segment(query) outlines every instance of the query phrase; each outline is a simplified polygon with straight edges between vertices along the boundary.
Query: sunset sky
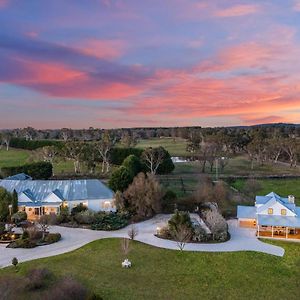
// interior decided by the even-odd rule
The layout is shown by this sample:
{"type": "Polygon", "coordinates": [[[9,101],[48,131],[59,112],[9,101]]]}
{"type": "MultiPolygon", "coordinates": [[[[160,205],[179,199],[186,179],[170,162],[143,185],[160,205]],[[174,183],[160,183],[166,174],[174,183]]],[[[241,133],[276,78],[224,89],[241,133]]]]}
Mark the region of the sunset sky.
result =
{"type": "Polygon", "coordinates": [[[276,122],[289,122],[300,123],[300,1],[286,0],[252,1],[216,0],[21,0],[0,0],[0,128],[12,128],[30,126],[38,128],[51,128],[70,127],[74,128],[103,127],[183,126],[188,125],[211,126],[246,125],[276,122]]]}

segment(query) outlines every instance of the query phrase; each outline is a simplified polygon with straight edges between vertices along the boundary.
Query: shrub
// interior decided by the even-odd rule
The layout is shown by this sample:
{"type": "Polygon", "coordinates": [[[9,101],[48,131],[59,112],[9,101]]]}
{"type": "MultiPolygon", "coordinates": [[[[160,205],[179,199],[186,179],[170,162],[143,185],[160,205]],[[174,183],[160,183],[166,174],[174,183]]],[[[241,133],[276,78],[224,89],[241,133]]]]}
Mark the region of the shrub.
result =
{"type": "Polygon", "coordinates": [[[2,235],[5,231],[5,223],[0,223],[0,235],[2,235]]]}
{"type": "Polygon", "coordinates": [[[51,163],[49,162],[39,161],[41,162],[36,162],[28,164],[21,166],[5,167],[1,168],[1,172],[3,176],[3,177],[7,177],[20,173],[25,173],[32,177],[34,179],[44,179],[46,180],[53,176],[53,168],[51,163]]]}
{"type": "Polygon", "coordinates": [[[134,179],[132,183],[124,193],[122,198],[123,202],[123,207],[129,211],[137,215],[138,218],[143,219],[151,217],[156,213],[161,212],[161,200],[163,196],[163,192],[160,184],[153,174],[149,174],[139,173],[134,179]]]}
{"type": "Polygon", "coordinates": [[[18,224],[22,222],[23,221],[27,220],[27,215],[25,211],[20,211],[18,212],[13,214],[11,218],[12,222],[18,224]]]}
{"type": "Polygon", "coordinates": [[[112,173],[108,183],[109,187],[114,191],[119,191],[123,192],[129,185],[133,181],[134,175],[129,169],[124,166],[121,166],[118,168],[112,173]]]}
{"type": "Polygon", "coordinates": [[[134,176],[135,176],[140,172],[144,169],[143,168],[139,158],[137,156],[133,155],[129,155],[123,162],[122,165],[128,169],[129,170],[130,170],[133,175],[134,176]]]}
{"type": "Polygon", "coordinates": [[[85,210],[78,213],[74,216],[75,221],[80,224],[90,224],[94,223],[95,219],[95,213],[93,211],[89,210],[85,210]]]}
{"type": "Polygon", "coordinates": [[[177,195],[171,190],[167,190],[165,194],[162,198],[161,204],[162,208],[162,212],[165,213],[172,213],[174,212],[175,204],[177,200],[177,195]]]}
{"type": "Polygon", "coordinates": [[[76,300],[87,299],[88,295],[88,292],[86,288],[81,284],[76,281],[72,278],[68,277],[65,277],[55,284],[56,285],[52,288],[51,293],[47,293],[46,297],[44,298],[47,300],[54,300],[58,299],[63,300],[76,300]]]}
{"type": "Polygon", "coordinates": [[[110,160],[112,164],[117,165],[121,165],[126,158],[130,155],[134,155],[139,158],[140,158],[143,151],[143,149],[135,148],[120,148],[116,147],[116,148],[111,149],[110,154],[110,160]]]}
{"type": "Polygon", "coordinates": [[[1,187],[0,188],[0,222],[3,221],[5,222],[7,219],[9,215],[9,205],[11,204],[12,200],[12,195],[5,189],[1,187]]]}
{"type": "Polygon", "coordinates": [[[36,290],[42,288],[46,285],[48,279],[50,279],[52,274],[51,273],[48,269],[42,268],[44,269],[33,269],[28,272],[26,276],[25,283],[25,288],[29,290],[36,290]]]}
{"type": "Polygon", "coordinates": [[[202,212],[203,219],[210,230],[212,234],[213,240],[218,241],[223,241],[227,240],[228,234],[228,226],[226,221],[223,217],[217,210],[218,209],[209,209],[202,212]]]}
{"type": "Polygon", "coordinates": [[[207,242],[209,240],[209,236],[201,225],[196,225],[195,227],[194,225],[194,230],[192,240],[196,242],[207,242]]]}
{"type": "Polygon", "coordinates": [[[44,239],[44,242],[47,244],[51,244],[57,242],[61,239],[61,234],[59,233],[50,233],[46,235],[44,239]]]}
{"type": "Polygon", "coordinates": [[[37,242],[32,241],[29,239],[19,239],[17,240],[16,240],[10,243],[7,247],[8,248],[33,248],[37,246],[36,243],[37,242]]]}
{"type": "Polygon", "coordinates": [[[86,205],[85,207],[81,202],[80,204],[76,206],[73,208],[72,208],[71,212],[71,216],[73,216],[77,214],[78,213],[83,212],[81,211],[86,211],[87,209],[86,205]]]}
{"type": "Polygon", "coordinates": [[[114,213],[98,212],[100,213],[95,214],[95,223],[90,227],[94,230],[117,230],[122,228],[128,225],[128,217],[126,214],[114,213]]]}
{"type": "Polygon", "coordinates": [[[21,138],[12,138],[10,142],[10,146],[14,148],[24,149],[29,150],[34,150],[47,146],[55,146],[59,148],[62,148],[63,144],[64,143],[60,141],[48,140],[28,140],[21,138]]]}
{"type": "Polygon", "coordinates": [[[171,234],[168,226],[167,226],[160,228],[161,229],[157,232],[157,236],[164,239],[172,239],[172,235],[171,234]]]}
{"type": "Polygon", "coordinates": [[[28,233],[29,239],[33,241],[35,241],[41,239],[43,235],[42,231],[39,229],[37,225],[34,224],[29,226],[26,229],[26,230],[28,233]]]}
{"type": "Polygon", "coordinates": [[[69,222],[70,220],[70,216],[68,207],[62,207],[60,211],[60,214],[56,216],[56,220],[57,224],[69,222]]]}
{"type": "Polygon", "coordinates": [[[180,211],[176,210],[174,214],[173,214],[171,218],[168,222],[169,228],[171,233],[174,232],[176,232],[179,227],[179,226],[183,225],[191,229],[192,229],[192,224],[189,213],[188,212],[180,211]]]}

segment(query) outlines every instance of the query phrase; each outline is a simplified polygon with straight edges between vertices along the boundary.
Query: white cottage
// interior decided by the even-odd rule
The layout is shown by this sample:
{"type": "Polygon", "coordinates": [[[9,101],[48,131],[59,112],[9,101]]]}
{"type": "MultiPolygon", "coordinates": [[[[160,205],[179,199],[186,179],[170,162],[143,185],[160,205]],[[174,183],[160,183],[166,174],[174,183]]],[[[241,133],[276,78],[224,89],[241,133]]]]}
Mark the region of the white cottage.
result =
{"type": "Polygon", "coordinates": [[[273,192],[272,192],[264,196],[256,196],[255,202],[255,206],[238,206],[237,211],[237,216],[240,226],[247,227],[257,227],[257,236],[277,237],[294,238],[300,238],[300,207],[295,206],[295,197],[291,195],[286,198],[280,196],[273,192]]]}
{"type": "Polygon", "coordinates": [[[94,179],[76,180],[23,180],[5,179],[0,181],[0,186],[11,192],[15,190],[18,194],[18,205],[19,209],[27,212],[28,219],[38,219],[41,215],[53,213],[58,214],[61,208],[62,207],[68,207],[70,210],[76,206],[81,204],[94,211],[116,211],[114,197],[114,193],[104,184],[99,180],[94,179]]]}

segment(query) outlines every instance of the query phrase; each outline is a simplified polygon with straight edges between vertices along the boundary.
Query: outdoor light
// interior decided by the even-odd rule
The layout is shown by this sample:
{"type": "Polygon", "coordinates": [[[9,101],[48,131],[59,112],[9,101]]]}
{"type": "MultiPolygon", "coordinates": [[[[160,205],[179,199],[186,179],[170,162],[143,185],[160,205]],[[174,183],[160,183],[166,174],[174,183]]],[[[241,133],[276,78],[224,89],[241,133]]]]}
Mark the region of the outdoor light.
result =
{"type": "Polygon", "coordinates": [[[160,234],[161,229],[162,228],[158,227],[156,229],[157,234],[160,234]]]}

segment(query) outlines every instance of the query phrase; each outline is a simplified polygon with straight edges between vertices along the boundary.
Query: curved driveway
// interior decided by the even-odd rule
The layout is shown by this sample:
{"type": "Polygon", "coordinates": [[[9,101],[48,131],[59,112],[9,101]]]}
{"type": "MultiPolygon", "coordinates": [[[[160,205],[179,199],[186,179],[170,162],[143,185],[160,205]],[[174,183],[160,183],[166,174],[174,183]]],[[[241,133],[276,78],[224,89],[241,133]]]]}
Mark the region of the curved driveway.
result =
{"type": "MultiPolygon", "coordinates": [[[[60,232],[62,236],[61,241],[50,245],[38,247],[31,249],[15,249],[5,248],[5,245],[0,245],[0,268],[11,265],[11,261],[13,257],[17,257],[20,262],[46,257],[52,256],[68,252],[77,249],[90,242],[98,239],[114,237],[119,238],[124,237],[128,237],[127,233],[129,227],[116,231],[95,231],[87,229],[73,228],[69,228],[57,226],[52,226],[50,232],[60,232]]],[[[280,256],[284,256],[284,249],[280,247],[264,243],[258,240],[255,235],[255,231],[251,229],[239,228],[236,220],[229,220],[229,231],[231,235],[231,239],[225,243],[209,244],[190,243],[185,246],[184,251],[219,252],[246,251],[255,251],[280,256]]],[[[156,228],[161,226],[169,219],[170,215],[158,215],[151,219],[134,225],[138,230],[137,240],[141,242],[162,248],[178,250],[176,242],[162,239],[155,237],[156,228]]]]}

